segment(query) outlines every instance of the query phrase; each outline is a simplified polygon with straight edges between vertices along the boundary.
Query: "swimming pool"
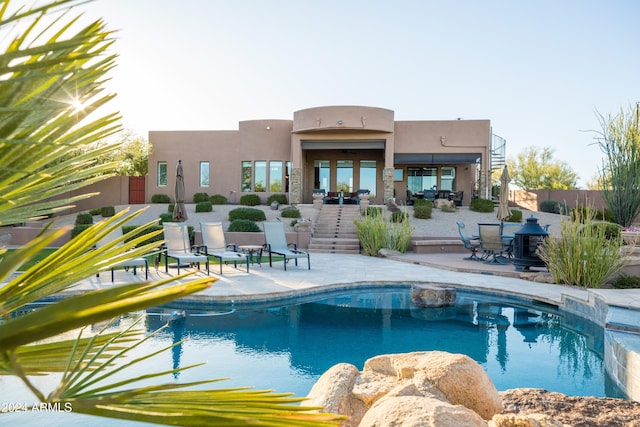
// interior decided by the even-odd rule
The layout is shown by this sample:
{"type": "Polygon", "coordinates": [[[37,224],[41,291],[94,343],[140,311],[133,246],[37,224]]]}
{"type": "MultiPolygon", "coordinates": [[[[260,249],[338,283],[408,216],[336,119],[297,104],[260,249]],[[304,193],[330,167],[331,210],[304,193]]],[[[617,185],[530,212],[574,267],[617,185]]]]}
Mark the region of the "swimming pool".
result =
{"type": "MultiPolygon", "coordinates": [[[[436,350],[467,354],[483,366],[499,391],[519,387],[537,387],[572,395],[624,397],[607,377],[602,358],[604,344],[602,327],[583,319],[559,311],[554,307],[525,300],[458,290],[456,307],[428,309],[416,307],[411,302],[409,286],[336,292],[307,298],[304,302],[219,307],[215,310],[185,310],[173,306],[148,310],[145,314],[148,330],[154,330],[171,320],[170,326],[148,342],[143,352],[163,347],[188,337],[188,341],[155,358],[150,370],[165,370],[206,361],[207,365],[179,373],[175,379],[186,382],[210,378],[230,377],[220,387],[249,385],[261,389],[274,389],[279,392],[292,392],[299,396],[306,395],[319,376],[333,365],[343,362],[352,363],[360,369],[368,358],[381,354],[436,350]]],[[[0,400],[7,400],[5,383],[0,389],[0,400]]],[[[78,422],[74,417],[65,416],[63,425],[78,422]]]]}

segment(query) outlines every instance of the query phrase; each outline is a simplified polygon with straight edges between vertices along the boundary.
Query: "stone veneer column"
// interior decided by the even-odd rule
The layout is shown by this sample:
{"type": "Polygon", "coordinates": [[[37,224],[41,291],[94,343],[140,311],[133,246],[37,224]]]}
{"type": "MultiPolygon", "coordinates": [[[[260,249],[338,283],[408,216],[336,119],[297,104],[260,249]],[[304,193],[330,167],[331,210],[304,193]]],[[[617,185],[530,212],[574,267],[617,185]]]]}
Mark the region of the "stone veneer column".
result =
{"type": "Polygon", "coordinates": [[[292,168],[291,173],[289,185],[290,198],[289,203],[292,204],[298,204],[302,203],[302,182],[301,177],[302,173],[301,168],[292,168]]]}
{"type": "Polygon", "coordinates": [[[383,168],[383,176],[384,198],[383,203],[385,203],[390,199],[394,197],[394,184],[393,180],[394,168],[383,168]]]}

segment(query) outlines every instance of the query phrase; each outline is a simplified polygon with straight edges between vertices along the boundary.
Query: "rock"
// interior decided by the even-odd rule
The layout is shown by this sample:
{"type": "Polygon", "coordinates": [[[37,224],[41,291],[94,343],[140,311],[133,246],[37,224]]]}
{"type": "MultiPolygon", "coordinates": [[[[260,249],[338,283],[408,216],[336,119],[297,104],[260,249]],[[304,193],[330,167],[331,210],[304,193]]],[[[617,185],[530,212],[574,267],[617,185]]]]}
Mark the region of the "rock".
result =
{"type": "Polygon", "coordinates": [[[453,201],[450,201],[446,199],[436,199],[433,203],[433,207],[437,209],[439,209],[443,207],[444,206],[451,207],[455,207],[455,205],[453,201]]]}
{"type": "Polygon", "coordinates": [[[378,252],[378,256],[381,257],[401,256],[402,254],[401,252],[393,249],[385,248],[381,248],[378,252]]]}
{"type": "Polygon", "coordinates": [[[279,202],[275,201],[274,201],[270,204],[270,208],[273,210],[278,210],[279,208],[279,202]]]}
{"type": "Polygon", "coordinates": [[[526,415],[534,413],[547,415],[565,425],[575,427],[640,427],[640,402],[630,401],[622,399],[569,396],[555,392],[551,392],[541,389],[530,389],[522,388],[504,391],[500,393],[503,401],[503,415],[508,414],[526,415]]]}
{"type": "Polygon", "coordinates": [[[545,283],[554,284],[555,282],[551,273],[545,272],[523,272],[519,275],[521,279],[541,283],[545,283]]]}
{"type": "Polygon", "coordinates": [[[494,416],[490,422],[488,423],[489,427],[564,427],[566,426],[549,416],[544,414],[514,415],[507,415],[499,414],[494,416]]]}
{"type": "Polygon", "coordinates": [[[421,307],[443,307],[454,306],[456,302],[456,289],[450,286],[434,284],[417,284],[411,286],[411,300],[414,305],[421,307]]]}
{"type": "Polygon", "coordinates": [[[396,212],[400,211],[400,209],[394,199],[389,199],[386,204],[387,208],[390,212],[396,212]]]}

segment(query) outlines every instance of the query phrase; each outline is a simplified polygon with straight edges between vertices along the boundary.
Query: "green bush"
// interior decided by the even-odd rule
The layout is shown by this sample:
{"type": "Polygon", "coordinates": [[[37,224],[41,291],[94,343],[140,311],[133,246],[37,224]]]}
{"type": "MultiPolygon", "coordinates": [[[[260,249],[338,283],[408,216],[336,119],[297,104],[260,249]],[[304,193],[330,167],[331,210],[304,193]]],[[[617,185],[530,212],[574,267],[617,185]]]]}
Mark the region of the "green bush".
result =
{"type": "Polygon", "coordinates": [[[210,201],[206,200],[195,204],[195,211],[196,213],[203,212],[212,212],[212,205],[210,201]]]}
{"type": "Polygon", "coordinates": [[[562,221],[560,237],[549,236],[537,249],[538,255],[545,263],[555,282],[561,284],[574,285],[589,288],[598,288],[608,280],[618,274],[626,263],[621,253],[622,239],[608,236],[610,227],[597,224],[589,217],[562,221]]]}
{"type": "Polygon", "coordinates": [[[101,208],[96,208],[89,211],[89,212],[92,216],[101,215],[101,208]]]}
{"type": "Polygon", "coordinates": [[[81,213],[77,214],[75,221],[75,224],[78,225],[89,224],[89,225],[93,224],[93,217],[91,213],[85,212],[87,213],[81,213]]]}
{"type": "Polygon", "coordinates": [[[273,194],[268,197],[268,198],[266,202],[266,205],[271,205],[271,203],[275,201],[279,203],[281,205],[286,205],[288,204],[287,197],[285,194],[273,194]]]}
{"type": "Polygon", "coordinates": [[[194,194],[193,199],[193,203],[197,203],[195,204],[202,202],[209,201],[209,195],[205,192],[198,192],[194,194]]]}
{"type": "Polygon", "coordinates": [[[414,217],[420,219],[430,219],[432,216],[432,204],[426,204],[428,205],[419,206],[415,206],[414,204],[414,217]]]}
{"type": "Polygon", "coordinates": [[[522,211],[517,209],[511,209],[510,212],[511,212],[511,216],[507,221],[507,222],[518,223],[522,223],[522,211]]]}
{"type": "MultiPolygon", "coordinates": [[[[621,239],[621,235],[622,227],[618,224],[607,222],[592,222],[587,225],[586,223],[584,228],[590,227],[593,228],[602,228],[603,230],[602,232],[607,240],[614,240],[621,239]]],[[[598,230],[588,232],[589,235],[596,234],[600,234],[598,230]]]]}
{"type": "Polygon", "coordinates": [[[115,214],[115,207],[111,206],[104,206],[106,207],[102,207],[100,211],[102,217],[106,217],[105,218],[114,216],[115,214]]]}
{"type": "Polygon", "coordinates": [[[232,221],[241,219],[255,221],[265,221],[266,217],[265,212],[259,209],[249,208],[237,208],[229,211],[229,220],[232,221]]]}
{"type": "Polygon", "coordinates": [[[573,221],[577,218],[584,218],[588,217],[592,219],[602,221],[615,222],[612,211],[608,209],[599,210],[589,206],[577,206],[571,210],[571,217],[573,221]]]}
{"type": "Polygon", "coordinates": [[[213,205],[223,205],[228,203],[228,199],[224,196],[219,194],[217,194],[210,197],[209,200],[212,204],[213,205]]]}
{"type": "MultiPolygon", "coordinates": [[[[135,235],[134,237],[128,237],[126,236],[140,226],[134,225],[126,225],[122,227],[122,232],[125,237],[125,241],[127,242],[133,238],[139,237],[139,235],[135,235]]],[[[157,242],[161,242],[164,238],[162,233],[157,235],[149,238],[138,244],[138,246],[143,246],[150,243],[157,242]]],[[[163,229],[162,225],[154,225],[145,230],[143,234],[146,234],[163,229]]]]}
{"type": "Polygon", "coordinates": [[[168,195],[162,194],[154,194],[153,196],[152,194],[151,202],[154,203],[170,203],[170,198],[168,195]]]}
{"type": "Polygon", "coordinates": [[[288,208],[281,211],[281,216],[284,218],[301,218],[301,214],[299,210],[294,208],[288,208]]]}
{"type": "Polygon", "coordinates": [[[230,232],[260,232],[261,230],[259,226],[253,221],[248,219],[238,219],[231,221],[228,230],[230,232]]]}
{"type": "Polygon", "coordinates": [[[165,222],[175,222],[173,219],[173,214],[170,212],[166,212],[168,213],[161,213],[160,216],[160,222],[161,224],[165,222]]]}
{"type": "Polygon", "coordinates": [[[414,207],[417,206],[433,206],[433,202],[429,200],[425,199],[418,199],[414,200],[414,207]]]}
{"type": "Polygon", "coordinates": [[[368,206],[366,212],[365,211],[366,216],[382,216],[383,212],[383,210],[381,207],[375,206],[368,206]]]}
{"type": "Polygon", "coordinates": [[[406,212],[398,211],[391,213],[390,221],[396,223],[407,221],[409,220],[409,214],[406,212]]]}
{"type": "Polygon", "coordinates": [[[76,224],[71,231],[71,238],[74,238],[87,229],[93,225],[91,224],[76,224]]]}
{"type": "Polygon", "coordinates": [[[569,215],[571,211],[570,207],[566,203],[557,201],[548,200],[540,202],[540,211],[542,212],[569,215]]]}
{"type": "Polygon", "coordinates": [[[387,219],[382,215],[375,214],[373,215],[367,215],[363,218],[354,222],[356,226],[357,234],[363,249],[368,256],[377,256],[379,249],[386,248],[397,250],[404,254],[409,246],[413,229],[409,221],[403,221],[395,223],[387,219]]]}
{"type": "Polygon", "coordinates": [[[259,196],[255,194],[247,194],[240,197],[240,205],[247,206],[256,206],[261,204],[259,196]]]}
{"type": "Polygon", "coordinates": [[[167,212],[173,213],[173,212],[175,208],[175,203],[169,203],[168,206],[167,212]]]}
{"type": "Polygon", "coordinates": [[[492,200],[480,198],[474,198],[470,201],[469,210],[477,212],[494,212],[494,204],[492,200]]]}
{"type": "Polygon", "coordinates": [[[612,285],[614,288],[623,289],[640,288],[640,276],[631,276],[622,274],[613,281],[612,285]]]}

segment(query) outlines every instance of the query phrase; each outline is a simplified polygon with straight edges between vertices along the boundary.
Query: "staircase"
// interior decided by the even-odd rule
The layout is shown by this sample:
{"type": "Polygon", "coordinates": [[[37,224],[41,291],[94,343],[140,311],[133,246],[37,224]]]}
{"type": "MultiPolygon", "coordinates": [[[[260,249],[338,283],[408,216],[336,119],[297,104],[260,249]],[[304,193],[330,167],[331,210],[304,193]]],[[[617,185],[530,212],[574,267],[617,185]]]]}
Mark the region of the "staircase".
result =
{"type": "Polygon", "coordinates": [[[308,248],[309,252],[337,253],[348,254],[360,254],[360,245],[357,235],[354,220],[360,216],[359,205],[323,205],[321,211],[314,227],[313,234],[308,248]]]}

